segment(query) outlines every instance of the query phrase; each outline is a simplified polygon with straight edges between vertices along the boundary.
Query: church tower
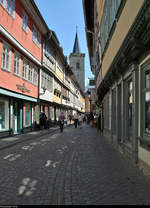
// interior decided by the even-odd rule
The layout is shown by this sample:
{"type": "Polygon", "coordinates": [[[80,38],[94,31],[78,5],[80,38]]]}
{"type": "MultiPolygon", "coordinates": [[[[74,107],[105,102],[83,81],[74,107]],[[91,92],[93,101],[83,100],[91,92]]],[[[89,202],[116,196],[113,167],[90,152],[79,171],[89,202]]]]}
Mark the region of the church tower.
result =
{"type": "Polygon", "coordinates": [[[85,54],[81,53],[80,50],[78,38],[78,35],[76,31],[75,41],[74,44],[73,51],[70,55],[69,58],[70,66],[72,66],[72,70],[82,90],[85,91],[85,71],[84,62],[85,54]]]}

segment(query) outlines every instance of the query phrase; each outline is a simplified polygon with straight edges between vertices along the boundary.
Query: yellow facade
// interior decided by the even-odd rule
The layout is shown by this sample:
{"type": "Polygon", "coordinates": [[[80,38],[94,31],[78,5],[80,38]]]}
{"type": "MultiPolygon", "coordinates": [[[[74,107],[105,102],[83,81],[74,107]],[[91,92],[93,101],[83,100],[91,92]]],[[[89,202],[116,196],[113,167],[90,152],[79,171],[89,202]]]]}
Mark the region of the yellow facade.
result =
{"type": "Polygon", "coordinates": [[[127,35],[127,34],[135,19],[144,1],[145,0],[127,0],[125,6],[121,15],[117,23],[116,22],[116,27],[112,37],[109,43],[109,45],[102,61],[102,76],[104,77],[108,71],[110,66],[111,66],[112,62],[124,40],[127,35]]]}

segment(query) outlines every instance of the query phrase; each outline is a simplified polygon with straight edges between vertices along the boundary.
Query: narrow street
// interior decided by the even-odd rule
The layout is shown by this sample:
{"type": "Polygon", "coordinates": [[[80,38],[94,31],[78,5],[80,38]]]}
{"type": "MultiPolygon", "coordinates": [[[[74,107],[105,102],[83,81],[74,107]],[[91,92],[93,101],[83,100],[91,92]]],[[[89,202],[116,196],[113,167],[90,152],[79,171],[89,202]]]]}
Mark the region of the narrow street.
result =
{"type": "Polygon", "coordinates": [[[126,159],[109,144],[102,136],[98,136],[96,129],[88,126],[84,125],[82,129],[76,129],[72,126],[65,128],[63,133],[60,133],[58,129],[56,132],[32,139],[21,142],[11,147],[11,146],[0,151],[0,161],[1,165],[0,172],[0,205],[44,205],[48,204],[59,205],[89,205],[112,204],[150,204],[150,180],[144,176],[142,174],[128,159],[126,159]]]}

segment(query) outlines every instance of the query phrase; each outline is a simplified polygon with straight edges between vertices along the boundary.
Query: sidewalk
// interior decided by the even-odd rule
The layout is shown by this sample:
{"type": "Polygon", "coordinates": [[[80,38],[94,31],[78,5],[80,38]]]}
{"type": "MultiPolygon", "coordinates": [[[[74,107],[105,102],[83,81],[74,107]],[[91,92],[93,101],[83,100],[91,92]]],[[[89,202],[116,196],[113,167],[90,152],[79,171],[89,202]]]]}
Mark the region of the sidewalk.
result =
{"type": "MultiPolygon", "coordinates": [[[[11,137],[3,138],[0,139],[0,150],[7,149],[5,148],[11,147],[15,145],[31,139],[36,139],[38,136],[38,138],[43,136],[54,132],[58,130],[59,130],[59,126],[55,126],[57,127],[52,127],[48,129],[46,129],[35,131],[30,132],[22,134],[19,134],[11,137]]],[[[65,123],[64,128],[66,128],[72,125],[73,124],[66,124],[65,123]]]]}

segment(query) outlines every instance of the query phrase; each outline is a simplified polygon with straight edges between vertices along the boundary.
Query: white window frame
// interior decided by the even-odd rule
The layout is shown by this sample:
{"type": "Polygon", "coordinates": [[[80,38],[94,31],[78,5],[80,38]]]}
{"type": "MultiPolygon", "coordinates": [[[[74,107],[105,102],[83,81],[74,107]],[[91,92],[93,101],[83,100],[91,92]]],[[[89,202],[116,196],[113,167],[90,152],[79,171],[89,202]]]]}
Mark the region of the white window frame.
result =
{"type": "Polygon", "coordinates": [[[24,10],[22,12],[22,28],[27,34],[28,22],[28,16],[24,10]]]}
{"type": "Polygon", "coordinates": [[[20,73],[21,69],[20,71],[21,63],[21,57],[19,53],[15,52],[14,55],[14,59],[13,72],[15,75],[20,76],[20,73]],[[16,67],[16,71],[15,73],[15,69],[16,67]]]}
{"type": "Polygon", "coordinates": [[[9,46],[5,43],[3,43],[2,56],[2,65],[2,69],[8,72],[11,72],[11,50],[10,46],[9,46]],[[3,64],[4,63],[3,59],[4,53],[4,47],[9,51],[5,52],[5,60],[5,64],[3,64]],[[8,56],[9,61],[8,59],[9,64],[8,62],[8,68],[6,68],[6,64],[7,66],[6,61],[7,63],[6,59],[7,57],[6,56],[8,56]]]}
{"type": "Polygon", "coordinates": [[[6,8],[7,12],[14,18],[15,14],[14,16],[15,10],[15,0],[6,0],[7,3],[6,8]],[[9,7],[8,8],[8,6],[9,6],[9,7]]]}

